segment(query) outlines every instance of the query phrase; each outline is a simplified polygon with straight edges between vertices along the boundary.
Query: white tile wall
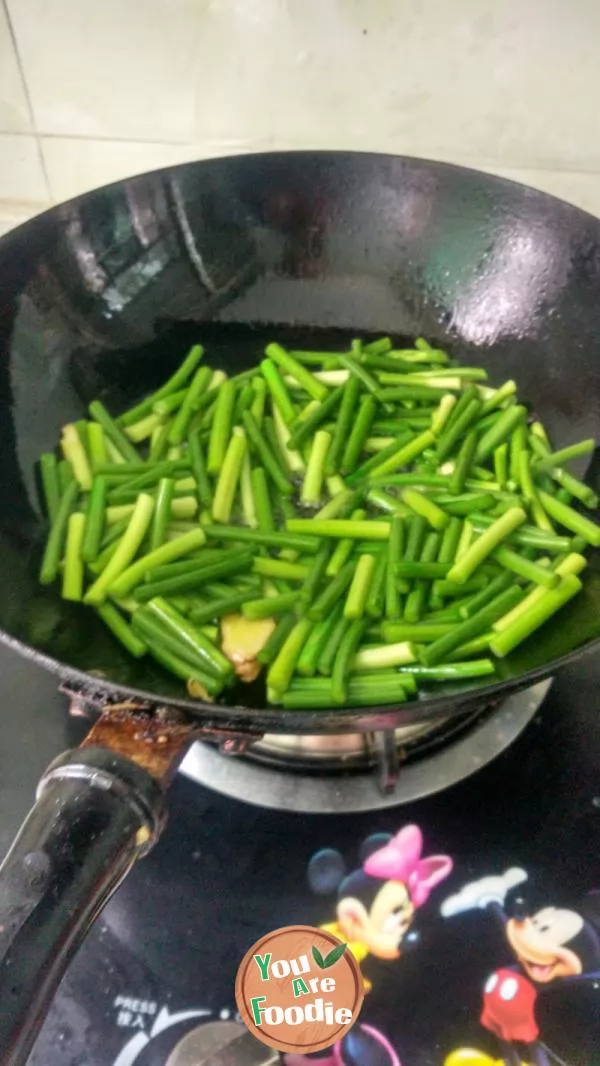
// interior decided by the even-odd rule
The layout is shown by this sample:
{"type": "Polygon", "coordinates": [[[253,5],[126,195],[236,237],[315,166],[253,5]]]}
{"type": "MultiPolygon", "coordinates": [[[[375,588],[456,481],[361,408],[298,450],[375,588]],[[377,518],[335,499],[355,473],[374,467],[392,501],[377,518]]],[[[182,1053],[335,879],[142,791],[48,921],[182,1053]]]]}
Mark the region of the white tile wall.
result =
{"type": "Polygon", "coordinates": [[[2,0],[0,0],[0,132],[28,132],[32,130],[31,118],[26,94],[19,67],[19,63],[13,41],[6,9],[2,0]]]}
{"type": "Polygon", "coordinates": [[[192,158],[277,147],[339,147],[381,150],[445,159],[493,170],[541,187],[600,215],[600,0],[405,0],[146,0],[139,4],[105,0],[6,0],[32,109],[32,125],[9,30],[0,2],[0,134],[33,132],[39,139],[41,164],[27,140],[19,153],[13,142],[0,141],[0,198],[21,181],[25,157],[32,162],[27,185],[55,201],[122,176],[192,158]],[[7,167],[16,167],[13,178],[4,177],[7,167]]]}
{"type": "Polygon", "coordinates": [[[172,141],[192,140],[196,82],[199,78],[198,52],[204,13],[212,4],[196,0],[148,0],[126,3],[114,0],[14,0],[9,5],[32,102],[37,129],[43,133],[172,141]]]}
{"type": "Polygon", "coordinates": [[[14,201],[24,206],[29,204],[32,211],[43,209],[49,198],[49,193],[41,161],[38,142],[34,136],[0,133],[0,200],[14,201]]]}
{"type": "Polygon", "coordinates": [[[158,168],[223,154],[222,148],[216,145],[212,152],[209,145],[176,145],[168,143],[152,143],[68,137],[49,137],[42,136],[40,140],[45,166],[52,195],[55,200],[65,200],[81,192],[136,174],[158,168]]]}

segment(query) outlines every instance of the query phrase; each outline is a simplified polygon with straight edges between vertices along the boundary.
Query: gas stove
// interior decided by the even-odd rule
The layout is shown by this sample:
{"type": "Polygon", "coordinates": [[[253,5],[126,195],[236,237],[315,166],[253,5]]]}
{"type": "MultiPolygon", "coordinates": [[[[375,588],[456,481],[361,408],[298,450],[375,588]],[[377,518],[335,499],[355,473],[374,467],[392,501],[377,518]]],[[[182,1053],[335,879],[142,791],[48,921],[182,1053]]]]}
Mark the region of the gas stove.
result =
{"type": "Polygon", "coordinates": [[[511,744],[533,718],[550,689],[551,681],[544,681],[525,691],[515,693],[501,703],[484,703],[474,710],[436,722],[427,722],[394,730],[362,734],[302,736],[286,735],[267,735],[234,759],[223,759],[223,749],[209,743],[198,743],[192,746],[181,767],[182,774],[233,799],[242,797],[263,807],[307,813],[348,813],[397,806],[442,790],[478,771],[511,744]]]}
{"type": "MultiPolygon", "coordinates": [[[[408,923],[394,923],[392,911],[384,917],[391,959],[375,946],[376,908],[371,899],[357,900],[366,957],[361,964],[369,989],[358,1025],[325,1059],[339,1066],[489,1066],[493,1063],[582,1066],[600,1063],[600,832],[600,786],[598,782],[600,659],[589,657],[557,678],[549,691],[530,691],[515,704],[489,710],[444,736],[424,738],[411,754],[409,737],[391,749],[375,737],[325,751],[293,742],[283,750],[269,741],[249,758],[230,758],[203,744],[192,749],[171,792],[169,823],[156,849],[139,864],[103,913],[69,969],[30,1060],[30,1066],[195,1066],[209,1060],[265,1066],[274,1061],[270,1048],[244,1043],[232,993],[237,965],[250,945],[266,932],[287,924],[335,925],[339,936],[348,933],[348,901],[339,871],[357,871],[373,848],[389,850],[394,868],[389,878],[402,881],[411,900],[408,923]],[[451,858],[441,881],[431,876],[434,856],[451,858]],[[395,792],[381,770],[393,768],[400,763],[395,792]],[[317,792],[323,813],[315,814],[310,792],[317,792]]],[[[52,677],[0,648],[0,684],[5,708],[0,756],[0,849],[4,852],[31,799],[39,773],[61,749],[77,744],[87,724],[70,716],[52,677]]]]}

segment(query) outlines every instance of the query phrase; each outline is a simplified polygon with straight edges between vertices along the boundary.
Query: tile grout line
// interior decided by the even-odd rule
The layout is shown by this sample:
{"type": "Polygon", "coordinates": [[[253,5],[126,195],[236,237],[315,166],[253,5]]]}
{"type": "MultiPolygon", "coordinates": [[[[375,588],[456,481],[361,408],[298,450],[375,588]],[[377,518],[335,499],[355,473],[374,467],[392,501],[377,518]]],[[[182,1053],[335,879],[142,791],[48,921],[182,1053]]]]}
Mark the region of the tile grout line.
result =
{"type": "MultiPolygon", "coordinates": [[[[322,145],[303,144],[280,149],[272,148],[267,137],[249,141],[243,138],[235,138],[228,142],[219,140],[218,143],[193,141],[149,140],[145,138],[73,133],[62,133],[39,131],[35,125],[33,111],[18,52],[17,57],[34,131],[30,132],[0,129],[0,135],[25,138],[33,136],[39,144],[41,139],[123,144],[176,148],[219,148],[225,154],[232,150],[245,151],[277,150],[286,151],[321,151],[328,150],[322,145]]],[[[465,167],[520,171],[540,171],[545,173],[590,176],[600,176],[600,165],[584,169],[579,165],[572,167],[566,165],[546,162],[522,163],[483,160],[470,156],[455,156],[451,158],[446,153],[414,156],[410,151],[390,153],[413,158],[443,162],[465,167]]],[[[386,154],[383,149],[364,148],[365,153],[386,154]]],[[[334,151],[361,151],[361,148],[335,148],[334,151]]],[[[47,179],[43,151],[41,157],[44,174],[47,179]]],[[[6,9],[6,0],[0,0],[0,4],[6,9]]],[[[11,36],[14,41],[11,25],[11,36]]]]}
{"type": "MultiPolygon", "coordinates": [[[[52,203],[54,199],[52,195],[49,177],[36,123],[32,100],[18,44],[17,38],[8,5],[8,0],[0,0],[3,9],[15,55],[28,110],[41,168],[47,194],[48,203],[52,203]]],[[[33,134],[18,134],[24,136],[30,136],[33,134]]]]}
{"type": "MultiPolygon", "coordinates": [[[[99,134],[89,134],[46,131],[36,129],[36,135],[42,138],[58,140],[90,141],[104,143],[110,143],[167,146],[177,148],[195,147],[199,145],[199,141],[152,140],[140,137],[99,134]]],[[[250,144],[263,145],[271,142],[267,136],[251,140],[241,137],[232,139],[229,141],[220,139],[216,142],[206,142],[224,148],[240,148],[250,144]]],[[[0,135],[4,134],[19,137],[25,137],[33,135],[25,131],[5,130],[0,128],[0,135]]]]}

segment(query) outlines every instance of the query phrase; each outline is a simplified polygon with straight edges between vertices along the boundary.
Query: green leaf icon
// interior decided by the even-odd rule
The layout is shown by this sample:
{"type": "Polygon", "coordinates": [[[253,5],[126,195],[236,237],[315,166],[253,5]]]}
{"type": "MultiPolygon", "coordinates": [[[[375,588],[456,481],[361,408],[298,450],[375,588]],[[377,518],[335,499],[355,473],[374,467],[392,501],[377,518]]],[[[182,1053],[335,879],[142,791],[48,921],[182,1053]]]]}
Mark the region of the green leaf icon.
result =
{"type": "Polygon", "coordinates": [[[345,943],[341,943],[333,948],[331,952],[327,954],[323,962],[323,968],[328,968],[333,966],[343,955],[348,945],[345,943]]]}
{"type": "Polygon", "coordinates": [[[315,961],[319,968],[323,969],[326,967],[326,963],[318,948],[313,945],[312,948],[312,955],[315,961]]]}

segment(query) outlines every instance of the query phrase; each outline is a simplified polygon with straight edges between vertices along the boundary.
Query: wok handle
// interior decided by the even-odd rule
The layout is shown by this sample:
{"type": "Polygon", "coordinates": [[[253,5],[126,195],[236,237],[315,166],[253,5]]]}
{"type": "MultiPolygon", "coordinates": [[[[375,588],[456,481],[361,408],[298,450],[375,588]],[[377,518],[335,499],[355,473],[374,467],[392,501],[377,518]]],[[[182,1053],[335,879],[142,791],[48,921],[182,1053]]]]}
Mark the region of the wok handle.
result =
{"type": "Polygon", "coordinates": [[[24,1066],[53,996],[69,962],[92,923],[137,858],[153,845],[164,823],[164,793],[160,785],[146,771],[129,760],[100,747],[88,747],[61,755],[41,778],[36,801],[0,869],[0,1066],[24,1066]]]}

